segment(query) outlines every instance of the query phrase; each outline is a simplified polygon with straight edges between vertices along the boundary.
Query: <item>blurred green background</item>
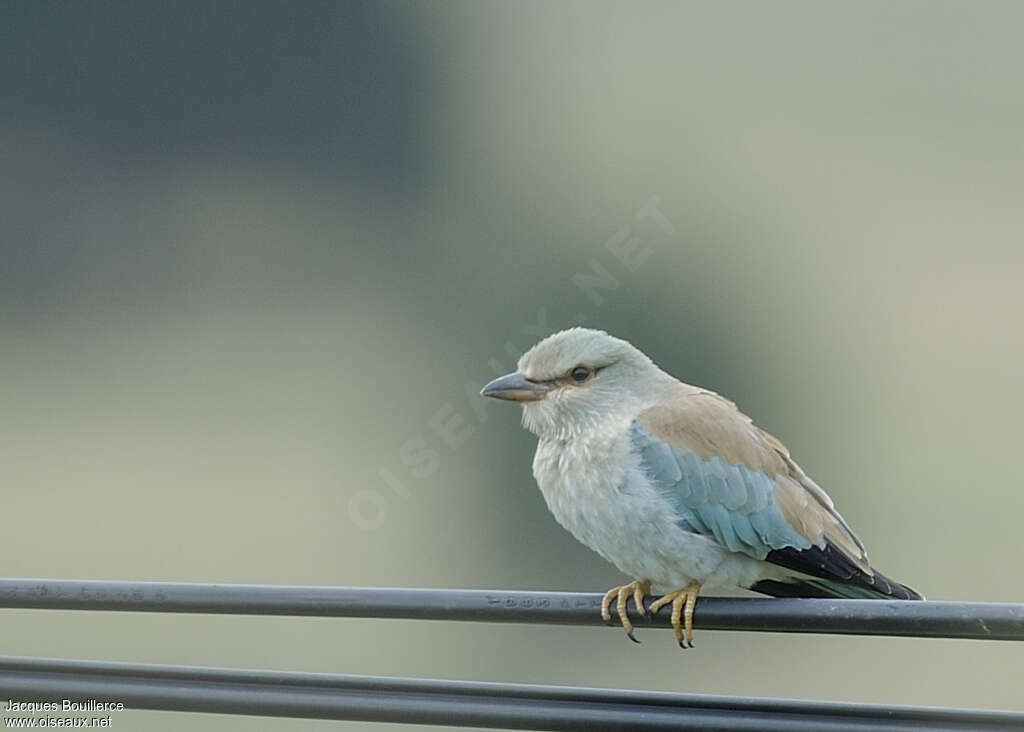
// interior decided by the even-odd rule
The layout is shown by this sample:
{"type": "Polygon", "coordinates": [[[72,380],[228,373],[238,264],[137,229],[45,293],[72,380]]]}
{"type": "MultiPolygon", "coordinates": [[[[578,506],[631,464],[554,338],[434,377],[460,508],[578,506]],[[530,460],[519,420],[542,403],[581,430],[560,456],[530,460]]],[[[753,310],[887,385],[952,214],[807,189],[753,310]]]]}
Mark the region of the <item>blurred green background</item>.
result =
{"type": "MultiPolygon", "coordinates": [[[[529,473],[535,438],[520,430],[518,409],[474,397],[475,390],[546,332],[582,321],[630,340],[679,378],[723,392],[787,444],[808,472],[831,493],[881,569],[938,600],[1023,601],[1020,458],[1023,334],[1024,94],[1020,87],[1022,6],[1016,2],[528,3],[7,2],[0,7],[0,357],[4,576],[406,586],[605,590],[623,577],[554,524],[529,473]],[[636,239],[637,260],[628,268],[605,245],[614,236],[636,239]]],[[[343,620],[2,611],[0,645],[10,654],[646,688],[715,693],[1022,709],[1020,648],[998,643],[700,632],[696,650],[682,654],[665,631],[641,630],[642,646],[631,645],[618,630],[343,620]]],[[[363,725],[127,711],[113,721],[120,730],[350,729],[363,725]]]]}

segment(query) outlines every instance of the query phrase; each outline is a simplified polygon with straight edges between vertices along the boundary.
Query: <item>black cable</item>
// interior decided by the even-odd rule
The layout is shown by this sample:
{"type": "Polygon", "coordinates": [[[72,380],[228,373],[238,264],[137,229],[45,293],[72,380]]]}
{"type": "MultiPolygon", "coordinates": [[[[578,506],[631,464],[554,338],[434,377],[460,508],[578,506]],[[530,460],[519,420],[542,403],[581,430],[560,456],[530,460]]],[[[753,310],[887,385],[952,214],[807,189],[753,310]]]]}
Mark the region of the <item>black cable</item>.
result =
{"type": "MultiPolygon", "coordinates": [[[[567,687],[305,673],[6,657],[0,657],[0,698],[51,703],[56,700],[124,702],[125,708],[268,716],[540,730],[710,730],[786,732],[965,730],[992,731],[1024,730],[1024,713],[829,703],[567,687]]],[[[88,716],[117,715],[106,711],[84,714],[88,716]]]]}
{"type": "MultiPolygon", "coordinates": [[[[362,588],[322,586],[293,586],[0,578],[0,608],[22,608],[78,610],[384,618],[601,626],[598,611],[601,595],[590,593],[431,589],[362,588]]],[[[910,601],[703,597],[698,601],[693,621],[698,629],[1006,640],[1024,640],[1024,604],[910,601]]],[[[649,623],[657,627],[668,627],[668,612],[664,610],[649,623]]],[[[645,622],[633,613],[636,622],[645,622]]]]}

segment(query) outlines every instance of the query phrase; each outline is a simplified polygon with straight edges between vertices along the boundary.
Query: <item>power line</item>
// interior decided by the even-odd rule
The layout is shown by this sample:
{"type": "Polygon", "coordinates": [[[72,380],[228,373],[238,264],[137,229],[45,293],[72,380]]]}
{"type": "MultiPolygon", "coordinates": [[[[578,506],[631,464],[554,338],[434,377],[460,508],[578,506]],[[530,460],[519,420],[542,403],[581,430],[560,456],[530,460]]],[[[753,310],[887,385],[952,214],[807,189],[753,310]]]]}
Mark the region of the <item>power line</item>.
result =
{"type": "MultiPolygon", "coordinates": [[[[344,587],[0,578],[0,608],[190,613],[381,618],[602,626],[598,611],[601,595],[594,593],[344,587]]],[[[707,597],[699,599],[694,617],[696,629],[717,630],[841,634],[1024,641],[1024,604],[960,602],[707,597]]],[[[669,627],[667,612],[647,621],[654,627],[669,627]]]]}
{"type": "Polygon", "coordinates": [[[732,732],[833,732],[846,729],[861,732],[941,730],[1005,731],[1024,728],[1024,713],[865,705],[586,688],[214,668],[7,657],[0,657],[0,697],[22,701],[120,701],[129,709],[141,709],[306,718],[540,730],[728,730],[732,732]]]}

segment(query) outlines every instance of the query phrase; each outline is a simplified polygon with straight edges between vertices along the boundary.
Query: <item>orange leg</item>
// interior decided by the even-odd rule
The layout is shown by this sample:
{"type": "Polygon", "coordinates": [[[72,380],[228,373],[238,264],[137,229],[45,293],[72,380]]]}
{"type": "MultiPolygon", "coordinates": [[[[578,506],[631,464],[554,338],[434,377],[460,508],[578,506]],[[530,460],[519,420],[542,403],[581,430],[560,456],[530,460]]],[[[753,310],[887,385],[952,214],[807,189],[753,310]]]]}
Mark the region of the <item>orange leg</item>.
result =
{"type": "Polygon", "coordinates": [[[664,606],[671,603],[672,607],[671,620],[676,639],[681,648],[693,648],[693,615],[696,602],[702,585],[692,582],[684,588],[666,594],[651,604],[650,609],[651,615],[655,614],[664,606]]]}
{"type": "Polygon", "coordinates": [[[632,595],[637,612],[642,616],[647,615],[643,602],[645,597],[650,591],[650,584],[648,580],[637,580],[626,585],[612,588],[604,595],[601,605],[601,618],[607,622],[611,621],[610,605],[612,600],[617,598],[616,607],[616,612],[628,637],[635,642],[641,642],[634,636],[634,627],[627,614],[627,599],[632,595]]]}

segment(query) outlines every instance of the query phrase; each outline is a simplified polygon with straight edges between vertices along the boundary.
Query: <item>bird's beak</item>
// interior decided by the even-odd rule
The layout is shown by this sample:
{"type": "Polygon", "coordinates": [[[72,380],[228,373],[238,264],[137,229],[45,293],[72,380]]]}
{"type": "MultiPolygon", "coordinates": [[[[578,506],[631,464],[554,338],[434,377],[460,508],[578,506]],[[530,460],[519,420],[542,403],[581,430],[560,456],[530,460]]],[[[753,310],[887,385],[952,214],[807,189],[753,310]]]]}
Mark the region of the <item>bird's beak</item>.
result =
{"type": "Polygon", "coordinates": [[[547,384],[531,381],[519,372],[514,372],[495,379],[486,385],[479,393],[483,396],[512,401],[527,402],[537,401],[543,398],[550,389],[547,384]]]}

